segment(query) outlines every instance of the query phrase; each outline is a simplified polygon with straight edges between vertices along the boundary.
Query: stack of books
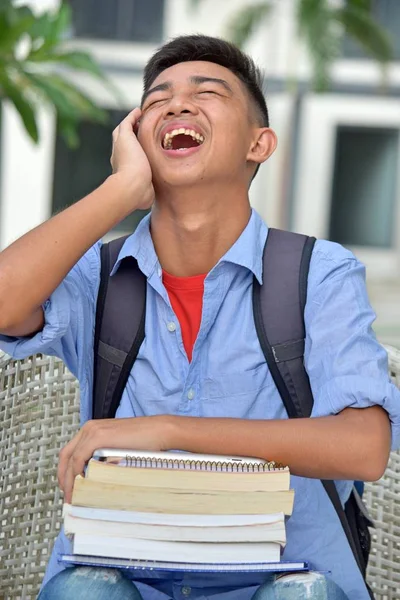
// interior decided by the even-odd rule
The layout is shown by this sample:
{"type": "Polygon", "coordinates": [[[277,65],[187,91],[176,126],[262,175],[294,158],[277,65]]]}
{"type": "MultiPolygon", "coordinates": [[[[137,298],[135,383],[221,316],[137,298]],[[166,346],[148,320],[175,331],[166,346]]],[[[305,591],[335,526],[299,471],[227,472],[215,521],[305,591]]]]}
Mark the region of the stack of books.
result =
{"type": "Polygon", "coordinates": [[[215,457],[174,452],[152,454],[147,452],[133,453],[102,450],[97,457],[90,460],[84,477],[78,475],[73,487],[72,504],[64,504],[64,531],[73,540],[73,555],[70,560],[87,564],[130,565],[138,562],[149,561],[176,567],[187,565],[198,571],[209,569],[217,565],[225,565],[226,569],[246,565],[279,563],[282,549],[286,543],[285,516],[292,514],[294,493],[290,488],[289,468],[256,459],[239,457],[215,457]]]}

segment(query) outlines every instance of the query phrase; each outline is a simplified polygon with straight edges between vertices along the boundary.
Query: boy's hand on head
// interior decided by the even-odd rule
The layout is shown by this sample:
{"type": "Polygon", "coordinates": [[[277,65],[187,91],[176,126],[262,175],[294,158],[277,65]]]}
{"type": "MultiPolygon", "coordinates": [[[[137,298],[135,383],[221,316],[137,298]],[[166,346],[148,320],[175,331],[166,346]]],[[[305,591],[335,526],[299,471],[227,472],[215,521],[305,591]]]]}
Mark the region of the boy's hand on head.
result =
{"type": "Polygon", "coordinates": [[[113,175],[117,176],[123,183],[129,187],[131,183],[141,182],[143,192],[140,198],[135,197],[135,205],[132,209],[145,209],[150,208],[154,200],[154,190],[152,182],[152,174],[150,165],[146,155],[138,140],[137,135],[138,123],[142,113],[139,108],[134,108],[114,130],[112,135],[113,139],[113,147],[110,161],[113,171],[113,175]]]}

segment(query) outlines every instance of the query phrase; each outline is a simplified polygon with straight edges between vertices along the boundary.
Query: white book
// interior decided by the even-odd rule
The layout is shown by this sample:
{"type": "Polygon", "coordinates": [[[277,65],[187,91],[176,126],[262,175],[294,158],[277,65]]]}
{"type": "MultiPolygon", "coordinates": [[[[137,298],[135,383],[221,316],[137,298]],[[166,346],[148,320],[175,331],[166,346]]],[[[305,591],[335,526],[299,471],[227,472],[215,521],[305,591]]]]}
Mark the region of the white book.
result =
{"type": "Polygon", "coordinates": [[[142,560],[181,562],[194,564],[209,563],[224,563],[239,564],[249,562],[280,562],[281,546],[274,542],[238,543],[208,543],[159,541],[95,535],[75,534],[73,544],[73,554],[142,560]]]}
{"type": "Polygon", "coordinates": [[[63,508],[63,517],[69,515],[80,518],[124,523],[137,523],[158,525],[202,527],[243,526],[250,525],[264,525],[284,522],[284,516],[283,512],[271,514],[247,514],[243,515],[237,514],[233,515],[185,514],[141,512],[112,509],[98,508],[75,506],[70,504],[64,503],[63,508]]]}
{"type": "Polygon", "coordinates": [[[64,518],[64,530],[67,535],[80,534],[143,539],[166,541],[207,542],[274,542],[284,545],[286,541],[284,518],[265,524],[209,526],[171,525],[113,521],[77,517],[67,513],[64,518]]]}

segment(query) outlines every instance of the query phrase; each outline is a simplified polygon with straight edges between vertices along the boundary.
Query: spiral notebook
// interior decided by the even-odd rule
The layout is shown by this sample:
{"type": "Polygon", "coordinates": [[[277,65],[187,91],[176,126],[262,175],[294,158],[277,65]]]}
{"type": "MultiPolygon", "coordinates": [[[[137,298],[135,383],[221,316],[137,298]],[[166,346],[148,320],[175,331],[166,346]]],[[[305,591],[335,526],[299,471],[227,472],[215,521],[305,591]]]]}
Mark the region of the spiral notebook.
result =
{"type": "Polygon", "coordinates": [[[156,452],[109,448],[103,448],[95,451],[92,458],[104,463],[137,468],[146,468],[169,469],[245,473],[287,471],[288,468],[274,461],[267,461],[262,459],[251,457],[201,454],[175,451],[156,452]]]}

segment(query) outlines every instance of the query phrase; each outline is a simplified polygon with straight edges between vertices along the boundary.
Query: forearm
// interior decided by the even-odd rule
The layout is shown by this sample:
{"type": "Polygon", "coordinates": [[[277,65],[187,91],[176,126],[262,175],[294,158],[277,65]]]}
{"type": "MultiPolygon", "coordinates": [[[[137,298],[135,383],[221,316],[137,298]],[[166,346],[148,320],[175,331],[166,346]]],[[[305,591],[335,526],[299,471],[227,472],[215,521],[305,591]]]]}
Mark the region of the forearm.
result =
{"type": "Polygon", "coordinates": [[[0,254],[0,328],[5,329],[14,326],[25,319],[47,299],[74,265],[92,245],[124,218],[134,209],[131,195],[140,194],[140,189],[126,189],[117,176],[111,176],[97,189],[83,199],[21,237],[0,254]]]}
{"type": "Polygon", "coordinates": [[[169,448],[202,453],[244,455],[273,460],[289,466],[292,474],[310,478],[375,480],[381,476],[386,466],[390,449],[390,425],[386,412],[378,406],[365,409],[347,409],[338,415],[318,418],[281,420],[252,420],[213,418],[171,417],[169,448]]]}

